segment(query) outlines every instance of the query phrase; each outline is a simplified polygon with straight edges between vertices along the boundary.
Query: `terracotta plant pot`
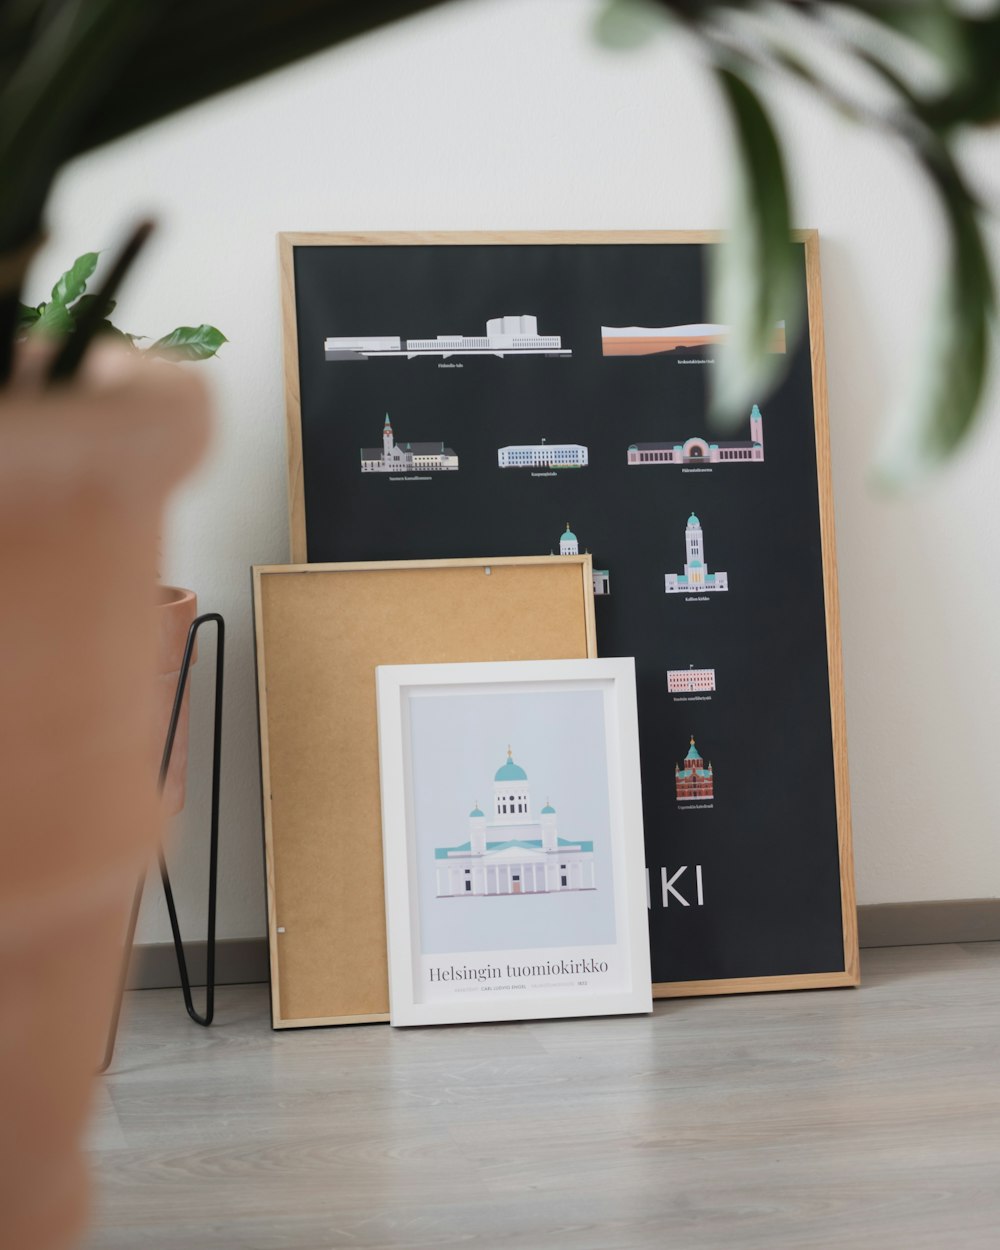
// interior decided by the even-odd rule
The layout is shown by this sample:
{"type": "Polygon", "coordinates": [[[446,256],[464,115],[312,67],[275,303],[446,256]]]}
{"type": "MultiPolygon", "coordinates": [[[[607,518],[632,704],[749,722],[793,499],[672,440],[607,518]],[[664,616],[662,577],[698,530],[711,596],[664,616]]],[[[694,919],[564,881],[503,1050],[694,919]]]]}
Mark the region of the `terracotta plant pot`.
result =
{"type": "MultiPolygon", "coordinates": [[[[157,749],[155,768],[159,771],[162,749],[168,728],[184,651],[190,626],[197,614],[197,598],[195,592],[183,588],[162,585],[157,588],[157,665],[155,722],[157,749]]],[[[190,673],[189,675],[163,794],[163,809],[166,816],[176,815],[183,809],[185,801],[189,735],[190,673]]],[[[192,656],[192,665],[198,659],[196,646],[192,656]]]]}
{"type": "Polygon", "coordinates": [[[207,432],[207,402],[201,384],[182,370],[109,362],[114,368],[70,386],[40,392],[25,386],[0,394],[0,781],[0,984],[3,988],[0,1068],[0,1244],[54,1250],[76,1240],[85,1211],[87,1187],[80,1142],[113,1002],[129,900],[138,874],[150,860],[160,828],[160,810],[149,765],[155,739],[151,674],[155,672],[154,592],[157,536],[166,495],[199,458],[207,432]]]}

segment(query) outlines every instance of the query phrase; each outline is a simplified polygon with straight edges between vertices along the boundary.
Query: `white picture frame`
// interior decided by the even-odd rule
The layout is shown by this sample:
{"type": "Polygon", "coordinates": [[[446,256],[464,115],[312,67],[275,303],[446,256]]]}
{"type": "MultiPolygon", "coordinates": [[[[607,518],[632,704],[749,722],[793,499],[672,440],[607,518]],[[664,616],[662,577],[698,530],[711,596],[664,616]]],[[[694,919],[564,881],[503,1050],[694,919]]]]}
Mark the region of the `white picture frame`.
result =
{"type": "Polygon", "coordinates": [[[376,671],[391,1024],[403,1026],[639,1013],[652,1011],[634,660],[610,659],[383,666],[376,671]]]}

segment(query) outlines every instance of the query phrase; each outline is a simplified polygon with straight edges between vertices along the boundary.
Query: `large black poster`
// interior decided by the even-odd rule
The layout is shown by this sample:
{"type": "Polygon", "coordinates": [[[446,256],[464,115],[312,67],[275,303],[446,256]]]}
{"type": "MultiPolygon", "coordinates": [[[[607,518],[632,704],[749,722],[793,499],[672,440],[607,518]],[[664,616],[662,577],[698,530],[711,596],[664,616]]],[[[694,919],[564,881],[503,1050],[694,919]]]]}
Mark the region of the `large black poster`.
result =
{"type": "MultiPolygon", "coordinates": [[[[707,420],[707,383],[725,328],[708,323],[705,298],[708,243],[619,241],[612,234],[599,241],[540,236],[424,241],[418,236],[286,239],[292,285],[286,293],[293,449],[301,436],[302,481],[293,476],[293,507],[308,546],[293,553],[312,562],[592,552],[599,654],[636,657],[654,983],[685,993],[684,983],[780,978],[763,984],[697,986],[730,989],[855,982],[856,952],[843,755],[839,682],[831,692],[831,660],[838,648],[830,550],[824,579],[825,424],[818,421],[809,333],[787,344],[779,324],[772,347],[792,355],[780,388],[748,408],[742,426],[721,438],[707,420]]],[[[805,306],[806,244],[802,244],[802,298],[805,306]]]]}

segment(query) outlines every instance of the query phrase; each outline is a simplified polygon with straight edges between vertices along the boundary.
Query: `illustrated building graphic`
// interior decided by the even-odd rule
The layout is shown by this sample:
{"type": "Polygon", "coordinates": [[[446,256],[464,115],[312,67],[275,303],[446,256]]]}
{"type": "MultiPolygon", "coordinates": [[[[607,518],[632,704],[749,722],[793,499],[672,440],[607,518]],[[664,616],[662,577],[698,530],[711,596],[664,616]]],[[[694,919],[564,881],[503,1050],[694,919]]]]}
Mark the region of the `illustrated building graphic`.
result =
{"type": "Polygon", "coordinates": [[[498,464],[501,469],[514,468],[542,468],[553,469],[586,467],[588,463],[588,447],[577,444],[550,444],[543,440],[537,445],[514,445],[498,448],[498,464]]]}
{"type": "Polygon", "coordinates": [[[720,592],[728,591],[728,577],[726,572],[709,573],[705,560],[704,539],[701,524],[698,517],[693,512],[688,518],[685,534],[687,559],[682,574],[665,574],[665,593],[720,592]]]}
{"type": "Polygon", "coordinates": [[[524,314],[498,317],[487,321],[485,335],[475,336],[446,334],[424,339],[416,338],[403,340],[398,336],[335,336],[324,339],[325,360],[361,360],[377,357],[464,356],[493,355],[503,358],[508,355],[572,356],[571,350],[562,348],[560,335],[539,335],[536,316],[524,314]]]}
{"type": "Polygon", "coordinates": [[[596,889],[593,841],[570,841],[559,836],[556,809],[547,801],[534,821],[527,773],[514,761],[509,747],[506,760],[494,775],[492,812],[488,818],[476,803],[468,817],[469,841],[457,846],[435,848],[437,897],[507,896],[596,889]]]}
{"type": "Polygon", "coordinates": [[[683,767],[675,764],[675,775],[676,797],[678,801],[686,801],[696,799],[714,799],[714,777],[711,763],[706,767],[703,759],[699,753],[692,734],[688,753],[685,758],[683,767]]]}
{"type": "Polygon", "coordinates": [[[414,472],[454,470],[459,469],[459,459],[453,450],[442,443],[396,443],[388,412],[385,417],[381,448],[362,448],[360,454],[362,472],[414,472]]]}
{"type": "Polygon", "coordinates": [[[702,693],[708,691],[715,691],[716,687],[715,678],[715,670],[711,668],[703,669],[697,669],[692,665],[687,669],[667,671],[668,692],[675,693],[702,693]]]}
{"type": "MultiPolygon", "coordinates": [[[[569,523],[567,522],[565,531],[561,534],[559,544],[559,555],[579,555],[579,546],[577,536],[571,531],[569,523]]],[[[605,569],[599,569],[593,568],[593,584],[595,596],[600,595],[608,595],[610,591],[609,571],[605,569]]]]}
{"type": "Polygon", "coordinates": [[[733,442],[711,443],[698,436],[689,438],[683,443],[639,443],[630,445],[627,452],[627,462],[630,466],[653,464],[677,464],[682,465],[701,464],[762,462],[764,458],[763,419],[758,406],[754,403],[750,416],[750,439],[746,442],[733,442]]]}

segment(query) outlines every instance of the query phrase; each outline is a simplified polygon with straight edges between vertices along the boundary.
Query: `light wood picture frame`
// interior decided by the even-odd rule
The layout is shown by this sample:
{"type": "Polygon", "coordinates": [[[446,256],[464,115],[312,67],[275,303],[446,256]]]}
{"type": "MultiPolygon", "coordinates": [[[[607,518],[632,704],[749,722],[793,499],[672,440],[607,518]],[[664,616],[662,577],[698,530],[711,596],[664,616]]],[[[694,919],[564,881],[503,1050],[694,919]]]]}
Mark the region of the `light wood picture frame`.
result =
{"type": "Polygon", "coordinates": [[[582,659],[596,656],[590,556],[514,558],[262,566],[253,569],[253,589],[272,1020],[274,1029],[386,1021],[389,1017],[377,743],[375,669],[382,663],[535,659],[582,659]]]}
{"type": "MultiPolygon", "coordinates": [[[[750,441],[734,444],[733,464],[657,468],[675,451],[715,453],[704,400],[696,393],[712,362],[682,344],[641,341],[643,326],[690,332],[708,319],[704,291],[708,252],[724,237],[719,231],[303,232],[280,235],[291,544],[298,559],[464,555],[463,538],[428,526],[425,541],[375,534],[364,499],[352,497],[352,514],[328,486],[387,408],[406,436],[453,438],[461,472],[440,475],[426,491],[458,498],[454,479],[481,483],[484,505],[478,530],[511,550],[546,550],[557,539],[549,515],[595,543],[595,562],[611,566],[612,595],[597,596],[596,623],[601,648],[639,657],[640,738],[647,777],[647,830],[654,993],[660,997],[850,986],[860,983],[820,275],[820,240],[815,230],[793,233],[800,252],[804,335],[781,334],[781,348],[794,353],[785,382],[761,405],[767,427],[766,456],[751,413],[750,441]],[[324,336],[482,334],[483,319],[536,313],[538,334],[561,336],[561,357],[542,366],[528,361],[465,360],[461,371],[414,359],[321,364],[324,336]],[[600,522],[609,515],[634,515],[637,531],[663,528],[663,552],[649,557],[648,576],[662,583],[680,561],[685,517],[709,508],[704,524],[713,565],[731,570],[728,596],[710,596],[688,619],[664,607],[685,599],[677,594],[650,608],[650,589],[616,574],[627,539],[600,522]],[[551,481],[552,508],[543,515],[513,487],[518,474],[497,469],[496,447],[548,432],[590,445],[590,463],[575,480],[594,484],[591,500],[569,491],[569,473],[551,481]],[[775,502],[785,491],[799,499],[791,509],[796,535],[780,535],[791,578],[780,586],[785,620],[764,621],[763,541],[752,550],[757,515],[767,536],[776,534],[775,502]],[[757,803],[746,776],[757,753],[772,734],[775,754],[788,749],[800,791],[796,804],[757,803]],[[656,796],[648,777],[669,776],[693,739],[697,767],[711,774],[715,765],[720,796],[705,805],[656,796]],[[671,679],[690,667],[720,680],[711,703],[659,707],[671,679]],[[756,691],[761,725],[733,711],[753,661],[791,677],[776,689],[756,691]],[[737,605],[720,658],[708,653],[720,640],[711,627],[700,640],[688,626],[695,616],[712,627],[722,601],[737,605]],[[621,613],[630,593],[633,617],[664,643],[660,651],[632,637],[621,613]],[[447,423],[450,402],[460,394],[477,422],[467,428],[447,423]],[[523,522],[515,535],[503,502],[518,499],[523,522]],[[764,660],[751,661],[750,644],[770,639],[775,644],[764,660]],[[808,648],[812,677],[805,682],[795,665],[808,648]],[[744,752],[729,728],[743,718],[744,752]],[[625,450],[630,439],[664,439],[625,450]],[[822,771],[806,782],[813,758],[822,771]]],[[[407,506],[407,535],[423,535],[418,509],[398,486],[393,495],[407,506]]]]}

